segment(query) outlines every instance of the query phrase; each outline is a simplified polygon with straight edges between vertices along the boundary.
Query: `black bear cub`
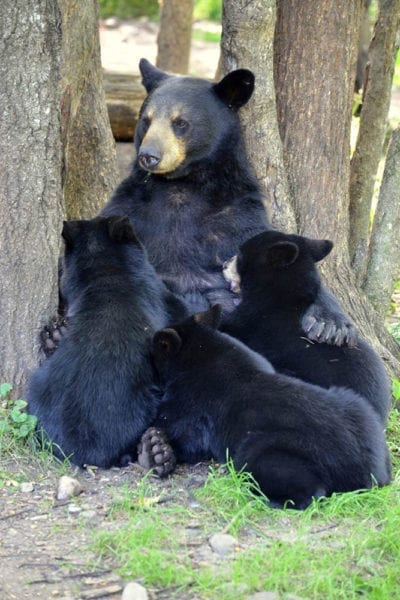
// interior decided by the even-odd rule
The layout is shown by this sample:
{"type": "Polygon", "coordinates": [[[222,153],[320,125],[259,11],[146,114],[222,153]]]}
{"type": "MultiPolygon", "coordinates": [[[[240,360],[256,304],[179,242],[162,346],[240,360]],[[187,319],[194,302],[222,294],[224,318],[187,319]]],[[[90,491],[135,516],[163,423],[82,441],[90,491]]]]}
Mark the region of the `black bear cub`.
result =
{"type": "Polygon", "coordinates": [[[90,464],[106,468],[134,458],[139,437],[155,418],[159,402],[159,394],[155,385],[156,377],[150,354],[152,337],[155,331],[169,322],[171,318],[182,318],[181,305],[166,289],[149,263],[144,250],[134,234],[128,218],[111,216],[107,218],[100,217],[87,221],[65,221],[62,233],[65,243],[65,256],[61,286],[69,307],[67,332],[61,341],[59,349],[33,373],[28,389],[29,411],[38,417],[39,425],[52,443],[55,455],[61,458],[68,457],[77,465],[90,464]]]}
{"type": "Polygon", "coordinates": [[[324,389],[275,372],[270,363],[235,339],[214,329],[219,322],[219,306],[204,313],[199,313],[174,326],[159,331],[154,338],[154,359],[165,387],[165,393],[156,424],[165,430],[180,461],[191,462],[213,457],[219,461],[225,461],[227,450],[237,469],[244,468],[251,472],[273,507],[281,507],[290,500],[294,508],[301,509],[307,507],[313,497],[329,496],[334,493],[385,485],[390,482],[390,464],[381,422],[373,409],[359,396],[350,390],[339,388],[324,389]]]}
{"type": "Polygon", "coordinates": [[[242,302],[225,321],[221,330],[237,338],[269,360],[277,371],[323,387],[338,386],[348,387],[365,397],[380,417],[382,424],[386,424],[390,403],[390,392],[388,378],[381,359],[367,342],[357,336],[355,346],[335,346],[322,343],[312,343],[305,335],[300,325],[300,317],[312,305],[319,293],[321,282],[316,263],[328,255],[334,245],[329,240],[317,240],[268,230],[243,243],[236,258],[225,267],[226,278],[231,280],[233,286],[240,284],[242,302]]]}

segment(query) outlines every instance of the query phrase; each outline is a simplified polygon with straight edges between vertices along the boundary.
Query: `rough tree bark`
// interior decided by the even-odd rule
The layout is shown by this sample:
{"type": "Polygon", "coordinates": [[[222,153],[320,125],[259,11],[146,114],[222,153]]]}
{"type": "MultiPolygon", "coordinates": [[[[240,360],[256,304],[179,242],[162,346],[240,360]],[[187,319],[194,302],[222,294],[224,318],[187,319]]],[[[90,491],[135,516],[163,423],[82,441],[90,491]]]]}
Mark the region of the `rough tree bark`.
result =
{"type": "Polygon", "coordinates": [[[101,107],[100,83],[101,79],[97,24],[97,1],[78,3],[73,0],[50,2],[46,0],[16,0],[0,3],[0,71],[1,75],[0,98],[0,152],[2,163],[0,175],[0,326],[2,334],[0,341],[0,380],[12,383],[17,391],[22,391],[29,375],[38,362],[38,333],[56,310],[58,298],[58,260],[60,249],[62,220],[66,213],[71,217],[95,212],[106,199],[113,186],[114,150],[105,106],[101,107]]]}
{"type": "Polygon", "coordinates": [[[161,69],[176,73],[184,74],[188,73],[190,54],[193,12],[193,8],[194,4],[193,0],[160,0],[160,27],[157,40],[158,50],[156,64],[161,69]]]}
{"type": "Polygon", "coordinates": [[[273,42],[276,12],[274,0],[258,0],[251,2],[244,0],[223,0],[223,26],[221,44],[221,61],[224,74],[238,68],[249,68],[255,75],[255,90],[251,102],[240,111],[247,152],[263,191],[266,209],[274,226],[292,232],[296,230],[294,213],[290,204],[287,179],[283,163],[282,148],[277,122],[273,73],[273,42]]]}
{"type": "Polygon", "coordinates": [[[57,257],[59,252],[62,212],[61,159],[59,95],[61,36],[61,17],[57,3],[49,3],[45,0],[16,0],[0,3],[0,72],[1,76],[0,97],[0,152],[2,163],[0,171],[0,360],[1,367],[0,379],[11,383],[18,389],[37,362],[37,347],[33,343],[42,324],[55,311],[57,296],[57,257]]]}
{"type": "MultiPolygon", "coordinates": [[[[311,2],[296,2],[294,8],[292,0],[278,0],[274,58],[277,114],[290,193],[287,197],[295,214],[299,232],[314,237],[329,237],[337,244],[334,253],[325,263],[324,277],[346,311],[351,315],[363,334],[370,338],[381,355],[386,360],[391,373],[400,372],[397,357],[398,347],[373,310],[357,290],[349,261],[348,246],[349,219],[350,125],[362,1],[352,2],[345,0],[320,0],[317,7],[311,2]]],[[[273,20],[273,3],[224,0],[223,27],[223,50],[227,55],[223,63],[230,67],[258,65],[259,55],[265,47],[265,41],[259,34],[256,24],[266,4],[273,20]],[[236,39],[240,39],[240,65],[236,39]]],[[[265,111],[270,121],[277,117],[268,108],[274,105],[275,93],[272,84],[272,72],[273,50],[269,42],[262,60],[265,66],[260,74],[264,80],[269,77],[270,84],[262,88],[263,101],[257,106],[260,81],[256,85],[256,94],[243,118],[250,158],[256,170],[277,159],[280,166],[281,150],[276,151],[276,137],[272,134],[272,146],[264,142],[258,131],[260,115],[254,113],[265,111]],[[250,121],[248,114],[253,114],[255,122],[250,121]]],[[[275,203],[270,203],[271,219],[285,229],[290,229],[282,218],[274,219],[275,203]]],[[[265,123],[267,143],[277,124],[265,123]]],[[[270,182],[272,189],[269,197],[274,197],[276,182],[270,182]]]]}
{"type": "Polygon", "coordinates": [[[59,0],[62,22],[62,56],[61,89],[63,168],[63,178],[65,213],[68,219],[92,218],[98,212],[108,199],[117,182],[117,171],[115,147],[106,107],[100,56],[100,47],[98,31],[98,0],[87,0],[83,2],[76,2],[72,0],[59,0]]]}
{"type": "Polygon", "coordinates": [[[369,60],[368,77],[363,94],[363,102],[360,118],[359,132],[355,151],[351,163],[350,194],[350,230],[349,247],[352,264],[358,282],[361,286],[364,281],[368,256],[368,243],[370,224],[370,213],[374,184],[379,162],[381,158],[386,126],[386,121],[390,105],[391,91],[395,60],[398,47],[396,40],[396,33],[398,29],[400,16],[400,0],[379,0],[379,12],[369,50],[369,60]]]}
{"type": "Polygon", "coordinates": [[[362,3],[343,0],[320,0],[317,11],[312,3],[298,2],[295,12],[291,0],[279,0],[275,41],[275,74],[278,116],[286,166],[300,233],[314,237],[331,238],[335,244],[334,253],[322,265],[324,280],[363,334],[371,340],[392,373],[399,373],[398,346],[385,329],[382,321],[361,292],[357,288],[350,263],[348,246],[349,230],[350,127],[362,3]]]}
{"type": "Polygon", "coordinates": [[[375,218],[370,244],[365,290],[366,294],[377,311],[384,317],[390,302],[394,282],[399,273],[400,241],[399,233],[400,229],[400,126],[392,134],[387,153],[384,172],[380,189],[375,218]]]}

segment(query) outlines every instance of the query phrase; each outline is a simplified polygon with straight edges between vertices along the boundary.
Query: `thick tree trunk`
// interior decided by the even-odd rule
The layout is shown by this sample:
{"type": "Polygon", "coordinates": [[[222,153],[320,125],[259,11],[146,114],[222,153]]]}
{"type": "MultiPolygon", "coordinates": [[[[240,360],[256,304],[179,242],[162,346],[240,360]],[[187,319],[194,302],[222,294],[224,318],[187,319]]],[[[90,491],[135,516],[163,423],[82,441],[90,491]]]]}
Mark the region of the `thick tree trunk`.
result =
{"type": "Polygon", "coordinates": [[[400,126],[392,134],[387,153],[384,172],[381,185],[372,235],[370,245],[366,281],[364,290],[376,310],[384,317],[389,305],[394,283],[399,273],[400,261],[400,238],[399,234],[400,228],[400,126]]]}
{"type": "Polygon", "coordinates": [[[282,145],[278,132],[273,74],[273,42],[275,23],[275,0],[258,0],[251,2],[244,0],[223,0],[223,23],[221,44],[223,70],[225,74],[230,71],[239,68],[249,68],[255,75],[255,91],[251,100],[240,112],[247,152],[263,191],[266,209],[274,226],[289,231],[295,231],[296,227],[294,215],[289,199],[287,180],[282,158],[282,145]]]}
{"type": "Polygon", "coordinates": [[[96,0],[78,3],[73,0],[50,2],[43,0],[15,0],[0,3],[0,113],[0,153],[2,164],[0,172],[0,326],[2,334],[0,341],[0,381],[10,381],[20,392],[38,361],[38,333],[56,311],[58,299],[58,261],[60,250],[62,221],[66,213],[68,217],[92,216],[107,199],[116,181],[116,165],[113,142],[101,86],[102,74],[100,69],[96,0]]]}
{"type": "Polygon", "coordinates": [[[349,223],[350,132],[351,112],[358,43],[357,35],[362,11],[362,1],[350,2],[346,0],[320,0],[317,10],[313,3],[299,1],[294,11],[292,0],[279,0],[275,44],[275,64],[278,116],[290,188],[298,221],[300,233],[313,237],[330,238],[336,243],[334,253],[323,265],[323,274],[328,285],[364,335],[370,339],[386,362],[391,373],[399,373],[398,346],[385,329],[381,320],[357,288],[349,260],[348,245],[349,223]]]}
{"type": "Polygon", "coordinates": [[[157,41],[158,49],[156,64],[161,69],[175,73],[185,74],[188,73],[190,54],[193,12],[194,0],[162,0],[160,3],[161,12],[160,17],[160,27],[157,41]]]}
{"type": "Polygon", "coordinates": [[[386,126],[386,121],[389,109],[394,66],[398,45],[396,41],[396,33],[398,29],[400,14],[400,0],[379,0],[379,13],[369,51],[369,60],[368,79],[363,95],[363,103],[360,118],[360,127],[355,151],[351,163],[350,196],[350,234],[349,243],[351,262],[358,281],[361,285],[364,280],[368,256],[368,243],[370,223],[370,213],[374,184],[379,162],[381,158],[386,126]]]}
{"type": "Polygon", "coordinates": [[[50,3],[45,0],[15,0],[0,3],[0,154],[1,158],[0,181],[0,368],[0,380],[9,382],[20,389],[37,362],[37,332],[55,309],[58,296],[57,275],[57,257],[59,252],[62,211],[61,160],[59,94],[61,38],[61,17],[57,3],[50,3]]]}
{"type": "Polygon", "coordinates": [[[87,0],[83,2],[76,2],[72,0],[59,0],[62,23],[62,71],[61,75],[62,113],[63,179],[65,210],[68,219],[92,218],[107,201],[117,182],[117,169],[115,148],[106,107],[100,58],[100,50],[98,30],[98,0],[87,0]]]}

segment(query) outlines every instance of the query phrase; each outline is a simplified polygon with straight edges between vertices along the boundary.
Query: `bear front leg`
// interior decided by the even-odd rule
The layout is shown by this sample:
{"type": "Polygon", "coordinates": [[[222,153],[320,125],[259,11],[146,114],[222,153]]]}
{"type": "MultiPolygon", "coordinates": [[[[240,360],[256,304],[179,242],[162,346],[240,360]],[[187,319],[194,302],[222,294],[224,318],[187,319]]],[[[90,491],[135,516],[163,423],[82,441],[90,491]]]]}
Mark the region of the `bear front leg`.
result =
{"type": "Polygon", "coordinates": [[[325,287],[321,286],[320,290],[315,303],[311,305],[302,318],[301,325],[307,337],[311,340],[339,346],[346,344],[349,346],[355,346],[357,342],[357,330],[348,316],[344,314],[335,298],[325,287]]]}
{"type": "Polygon", "coordinates": [[[139,465],[148,470],[153,470],[159,477],[165,477],[174,471],[176,464],[176,460],[174,452],[168,440],[166,433],[156,427],[151,427],[145,431],[138,446],[138,461],[139,465]]]}

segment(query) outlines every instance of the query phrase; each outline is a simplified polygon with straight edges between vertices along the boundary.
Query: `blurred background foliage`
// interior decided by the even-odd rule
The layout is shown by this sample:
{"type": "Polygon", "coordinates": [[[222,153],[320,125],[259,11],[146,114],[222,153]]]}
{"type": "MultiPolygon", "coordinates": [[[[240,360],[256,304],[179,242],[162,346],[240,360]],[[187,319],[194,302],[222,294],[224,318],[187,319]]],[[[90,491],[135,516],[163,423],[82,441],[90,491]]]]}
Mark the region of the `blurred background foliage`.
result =
{"type": "MultiPolygon", "coordinates": [[[[99,0],[100,12],[101,19],[113,16],[121,19],[125,19],[147,17],[154,19],[158,18],[159,8],[158,0],[99,0]]],[[[194,0],[194,20],[220,20],[222,12],[222,0],[194,0]]]]}

